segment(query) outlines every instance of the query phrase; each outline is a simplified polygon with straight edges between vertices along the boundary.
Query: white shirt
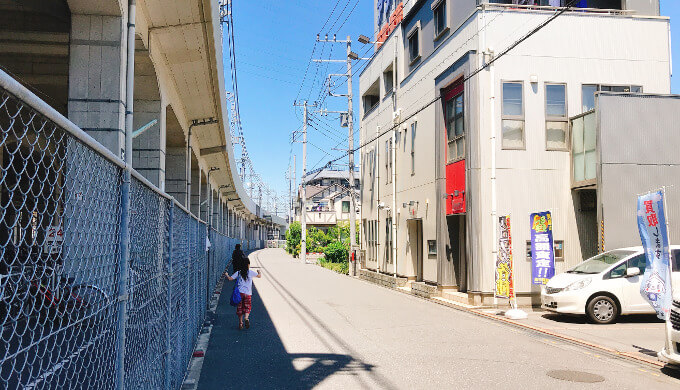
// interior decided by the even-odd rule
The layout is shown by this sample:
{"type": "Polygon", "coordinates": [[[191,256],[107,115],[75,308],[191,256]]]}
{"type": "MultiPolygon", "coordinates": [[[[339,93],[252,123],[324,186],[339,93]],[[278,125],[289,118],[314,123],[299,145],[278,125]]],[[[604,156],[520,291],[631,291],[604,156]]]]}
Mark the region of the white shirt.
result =
{"type": "Polygon", "coordinates": [[[248,295],[252,295],[252,286],[253,278],[259,274],[257,272],[252,270],[248,270],[248,276],[246,280],[243,279],[240,272],[235,272],[231,277],[232,279],[236,279],[238,284],[239,292],[248,295]]]}

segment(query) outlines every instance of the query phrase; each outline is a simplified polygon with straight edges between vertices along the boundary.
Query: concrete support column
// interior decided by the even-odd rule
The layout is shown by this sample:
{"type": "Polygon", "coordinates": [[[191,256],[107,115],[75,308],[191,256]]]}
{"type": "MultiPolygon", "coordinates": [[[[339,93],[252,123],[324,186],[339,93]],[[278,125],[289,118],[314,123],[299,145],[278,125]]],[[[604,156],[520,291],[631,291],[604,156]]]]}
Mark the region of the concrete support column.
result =
{"type": "Polygon", "coordinates": [[[191,197],[190,202],[191,206],[190,210],[196,217],[202,218],[200,211],[201,193],[201,173],[198,167],[194,170],[192,165],[191,177],[191,181],[192,185],[191,190],[191,197]]]}
{"type": "Polygon", "coordinates": [[[167,168],[165,176],[165,191],[176,199],[180,204],[185,205],[186,203],[186,154],[187,150],[186,147],[171,147],[167,149],[164,169],[167,168]]]}
{"type": "Polygon", "coordinates": [[[90,15],[73,13],[71,17],[71,32],[69,54],[69,74],[68,115],[69,119],[118,156],[122,156],[124,147],[124,125],[125,109],[124,105],[125,87],[125,71],[126,31],[123,27],[123,18],[119,16],[90,15]]]}
{"type": "Polygon", "coordinates": [[[135,99],[134,108],[133,126],[135,130],[139,129],[156,119],[156,124],[150,127],[133,140],[133,167],[147,179],[159,188],[163,189],[165,180],[165,132],[166,128],[165,123],[165,110],[161,100],[149,100],[135,99]]]}

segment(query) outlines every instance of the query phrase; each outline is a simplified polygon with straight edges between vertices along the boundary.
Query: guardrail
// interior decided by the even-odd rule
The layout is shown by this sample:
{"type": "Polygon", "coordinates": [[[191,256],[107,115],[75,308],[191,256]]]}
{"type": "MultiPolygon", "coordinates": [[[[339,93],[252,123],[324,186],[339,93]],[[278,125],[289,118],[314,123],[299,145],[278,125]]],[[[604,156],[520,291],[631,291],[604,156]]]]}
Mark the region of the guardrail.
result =
{"type": "MultiPolygon", "coordinates": [[[[207,301],[227,264],[234,244],[242,242],[211,229],[172,198],[157,188],[77,127],[5,73],[0,71],[0,263],[0,388],[35,388],[68,389],[82,388],[171,389],[180,388],[206,313],[207,301]],[[123,179],[125,169],[131,172],[129,225],[127,233],[121,229],[123,179]],[[129,239],[129,257],[121,246],[129,239]]],[[[260,248],[263,243],[252,241],[243,245],[250,249],[260,248]]]]}

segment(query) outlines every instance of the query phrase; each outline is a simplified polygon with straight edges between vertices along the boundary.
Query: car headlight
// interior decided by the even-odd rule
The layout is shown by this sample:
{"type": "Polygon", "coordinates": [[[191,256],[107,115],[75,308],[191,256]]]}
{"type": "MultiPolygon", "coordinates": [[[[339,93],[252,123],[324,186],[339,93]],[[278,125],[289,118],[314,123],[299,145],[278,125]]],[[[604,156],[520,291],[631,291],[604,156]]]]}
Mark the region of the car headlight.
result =
{"type": "Polygon", "coordinates": [[[593,278],[589,277],[572,283],[565,288],[564,291],[572,291],[582,289],[586,287],[591,283],[592,279],[593,278]]]}

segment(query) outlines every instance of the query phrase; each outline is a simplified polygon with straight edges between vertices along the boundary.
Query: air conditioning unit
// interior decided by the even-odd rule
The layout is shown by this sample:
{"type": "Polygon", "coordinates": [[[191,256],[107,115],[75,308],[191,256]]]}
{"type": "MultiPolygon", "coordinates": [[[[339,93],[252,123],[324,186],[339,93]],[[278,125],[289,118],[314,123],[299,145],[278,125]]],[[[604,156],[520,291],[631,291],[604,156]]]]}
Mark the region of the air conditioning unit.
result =
{"type": "Polygon", "coordinates": [[[392,116],[393,122],[394,125],[398,124],[401,120],[401,109],[397,109],[397,110],[393,112],[392,116]]]}

